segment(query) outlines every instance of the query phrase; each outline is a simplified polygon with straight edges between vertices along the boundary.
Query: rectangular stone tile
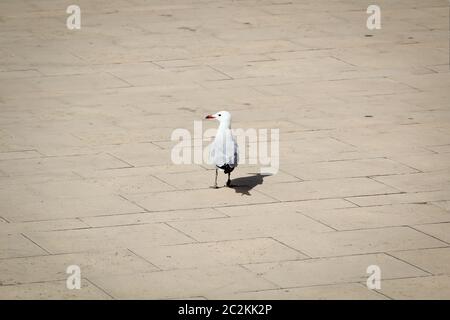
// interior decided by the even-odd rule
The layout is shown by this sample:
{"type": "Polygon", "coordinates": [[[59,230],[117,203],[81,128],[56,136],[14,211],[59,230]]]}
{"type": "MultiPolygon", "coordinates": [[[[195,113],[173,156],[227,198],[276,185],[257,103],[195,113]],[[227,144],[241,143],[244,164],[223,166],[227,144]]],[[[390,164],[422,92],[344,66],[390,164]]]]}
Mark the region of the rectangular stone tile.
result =
{"type": "Polygon", "coordinates": [[[163,224],[147,224],[145,225],[122,226],[112,227],[83,229],[73,230],[27,233],[28,237],[54,254],[63,253],[81,252],[89,250],[126,248],[132,246],[144,243],[155,245],[165,245],[187,243],[193,242],[192,239],[173,229],[163,224]]]}
{"type": "Polygon", "coordinates": [[[159,165],[172,164],[170,152],[166,150],[162,150],[156,146],[150,143],[128,144],[129,143],[104,148],[105,151],[110,153],[113,156],[121,160],[125,163],[127,163],[133,166],[142,166],[159,165]]]}
{"type": "Polygon", "coordinates": [[[145,193],[163,191],[176,190],[173,186],[167,184],[155,177],[150,175],[144,175],[140,176],[133,176],[119,177],[100,179],[97,180],[99,184],[105,188],[105,189],[110,190],[114,193],[124,194],[124,195],[128,194],[145,193]]]}
{"type": "Polygon", "coordinates": [[[31,175],[36,173],[51,172],[71,171],[76,169],[83,168],[103,169],[127,167],[129,165],[109,155],[103,154],[96,155],[84,155],[64,157],[50,157],[35,159],[30,159],[8,160],[0,161],[0,170],[1,170],[9,175],[31,175]]]}
{"type": "MultiPolygon", "coordinates": [[[[209,170],[181,173],[163,173],[155,174],[156,177],[179,189],[192,189],[205,188],[214,185],[215,173],[215,169],[209,170]]],[[[276,175],[266,175],[260,179],[258,175],[260,170],[254,167],[250,168],[243,166],[239,166],[231,175],[232,184],[236,186],[242,186],[244,187],[249,185],[267,183],[265,184],[297,181],[301,180],[290,175],[279,171],[276,175]]],[[[218,178],[218,185],[221,186],[225,185],[227,180],[227,175],[222,172],[224,171],[219,171],[218,178]]]]}
{"type": "Polygon", "coordinates": [[[223,73],[207,66],[194,66],[192,67],[180,67],[172,69],[162,69],[160,68],[146,75],[140,74],[124,74],[124,72],[114,72],[119,75],[120,78],[125,80],[134,86],[156,86],[188,83],[193,82],[213,81],[222,80],[228,80],[232,78],[223,73]]]}
{"type": "Polygon", "coordinates": [[[4,285],[18,284],[34,282],[41,282],[57,280],[66,280],[68,276],[66,272],[67,268],[72,265],[76,265],[80,267],[82,277],[102,276],[128,274],[156,271],[158,268],[127,250],[120,249],[115,251],[103,252],[92,252],[69,254],[38,256],[34,257],[7,259],[1,260],[0,267],[0,282],[4,285]]]}
{"type": "Polygon", "coordinates": [[[191,221],[170,222],[169,224],[177,229],[182,231],[199,241],[215,241],[237,239],[245,239],[259,237],[276,237],[280,235],[290,235],[293,237],[300,232],[306,230],[318,232],[324,232],[331,231],[332,229],[298,213],[291,213],[287,212],[283,214],[275,213],[270,213],[255,215],[191,221]]]}
{"type": "Polygon", "coordinates": [[[19,176],[15,175],[11,176],[0,176],[0,186],[25,185],[38,184],[42,183],[59,181],[76,180],[80,180],[80,176],[72,172],[59,172],[47,173],[38,173],[30,175],[23,175],[19,176]]]}
{"type": "Polygon", "coordinates": [[[401,250],[440,247],[447,245],[443,242],[435,239],[422,233],[407,227],[394,227],[390,228],[358,230],[318,233],[300,233],[296,236],[282,235],[275,237],[284,243],[312,257],[340,256],[345,255],[383,252],[401,250]]]}
{"type": "Polygon", "coordinates": [[[90,226],[79,219],[61,219],[59,220],[47,220],[39,221],[21,222],[13,223],[15,222],[7,223],[0,223],[0,233],[5,234],[15,234],[24,232],[41,231],[48,231],[70,229],[85,228],[90,226]]]}
{"type": "Polygon", "coordinates": [[[435,202],[430,202],[433,204],[441,208],[442,208],[447,211],[450,211],[450,201],[433,201],[435,202]]]}
{"type": "Polygon", "coordinates": [[[324,199],[320,200],[310,200],[287,202],[264,204],[258,204],[249,206],[247,205],[240,206],[222,207],[215,209],[229,216],[261,215],[267,213],[279,213],[281,217],[285,213],[292,212],[308,212],[312,210],[324,210],[331,209],[356,207],[356,205],[342,199],[324,199]]]}
{"type": "MultiPolygon", "coordinates": [[[[346,157],[347,154],[357,150],[355,147],[343,142],[328,136],[323,137],[309,136],[304,131],[303,134],[299,135],[299,139],[284,141],[280,144],[280,154],[282,159],[287,159],[282,163],[290,163],[294,164],[312,162],[316,162],[329,160],[352,159],[352,157],[346,157]],[[292,158],[299,161],[292,161],[292,158]],[[304,152],[304,150],[309,150],[309,152],[304,152]]],[[[295,121],[301,125],[306,125],[307,128],[316,129],[328,129],[328,131],[333,128],[334,120],[326,117],[323,113],[316,116],[326,122],[322,128],[311,127],[311,123],[305,124],[303,122],[309,118],[295,121]]],[[[361,154],[357,157],[360,158],[361,154]]]]}
{"type": "Polygon", "coordinates": [[[176,165],[172,164],[166,165],[161,165],[141,167],[131,167],[112,169],[98,170],[86,169],[76,170],[77,174],[82,177],[88,179],[101,179],[103,178],[108,179],[112,179],[124,177],[129,177],[154,175],[162,172],[169,173],[201,172],[205,170],[204,168],[198,165],[192,164],[180,164],[176,165]]]}
{"type": "Polygon", "coordinates": [[[439,153],[441,154],[423,155],[418,155],[406,157],[393,157],[393,159],[401,163],[403,163],[409,166],[422,171],[427,171],[448,170],[450,167],[450,153],[439,153]]]}
{"type": "Polygon", "coordinates": [[[213,207],[217,207],[233,205],[239,205],[259,203],[267,203],[274,202],[277,201],[254,191],[251,196],[244,196],[234,191],[234,189],[228,188],[222,188],[218,189],[201,189],[195,190],[175,191],[154,193],[130,195],[127,195],[126,198],[136,203],[150,211],[158,211],[184,209],[204,208],[213,207]]]}
{"type": "Polygon", "coordinates": [[[339,198],[353,196],[398,193],[399,191],[393,188],[377,182],[368,178],[348,178],[344,179],[339,179],[315,181],[307,181],[292,183],[276,184],[268,186],[263,185],[258,189],[262,192],[282,201],[309,200],[327,198],[339,198]]]}
{"type": "Polygon", "coordinates": [[[321,92],[334,97],[349,96],[376,95],[405,93],[418,91],[406,85],[387,78],[383,78],[348,79],[339,79],[331,81],[319,81],[315,82],[298,84],[298,83],[285,85],[258,87],[258,90],[274,95],[287,95],[300,96],[306,92],[312,93],[317,92],[321,92]]]}
{"type": "Polygon", "coordinates": [[[160,67],[153,63],[149,61],[134,63],[125,63],[107,64],[95,65],[92,67],[98,71],[108,72],[122,79],[126,79],[128,77],[138,76],[151,74],[157,71],[161,71],[161,67],[160,67]]]}
{"type": "Polygon", "coordinates": [[[413,278],[389,280],[384,280],[382,283],[380,292],[394,299],[401,300],[446,300],[450,299],[450,276],[430,276],[428,277],[413,278]]]}
{"type": "Polygon", "coordinates": [[[400,226],[413,225],[438,222],[450,222],[450,214],[444,210],[429,204],[397,204],[395,205],[350,208],[331,210],[316,210],[310,211],[302,210],[302,213],[333,228],[340,230],[362,229],[375,228],[394,226],[400,226]]]}
{"type": "Polygon", "coordinates": [[[247,300],[332,300],[383,300],[387,298],[373,290],[368,290],[366,286],[356,283],[346,283],[342,284],[324,285],[307,287],[278,289],[236,293],[225,295],[216,295],[212,294],[207,298],[214,299],[247,300]]]}
{"type": "Polygon", "coordinates": [[[0,152],[0,160],[14,160],[18,159],[37,158],[42,157],[42,155],[34,150],[24,150],[26,151],[6,152],[0,152]]]}
{"type": "Polygon", "coordinates": [[[381,195],[363,196],[359,196],[348,198],[346,199],[360,206],[373,206],[394,204],[411,203],[418,203],[431,202],[450,199],[450,193],[447,191],[434,191],[430,192],[407,193],[393,194],[381,195]]]}
{"type": "Polygon", "coordinates": [[[79,180],[47,182],[44,184],[35,184],[29,187],[32,190],[44,198],[55,197],[72,197],[105,196],[115,194],[126,194],[143,193],[174,190],[175,188],[150,175],[144,175],[140,176],[129,176],[121,177],[99,178],[79,180]]]}
{"type": "Polygon", "coordinates": [[[309,57],[309,59],[300,59],[292,63],[292,61],[282,60],[275,60],[257,61],[238,66],[224,65],[213,65],[218,69],[234,78],[265,77],[276,76],[280,74],[280,73],[287,77],[304,78],[320,78],[325,76],[332,70],[332,72],[339,72],[352,69],[348,64],[331,57],[309,57]]]}
{"type": "Polygon", "coordinates": [[[27,199],[22,202],[18,201],[3,201],[0,205],[0,210],[6,213],[3,216],[12,222],[19,222],[68,218],[117,214],[143,212],[144,210],[138,206],[116,195],[111,195],[107,196],[88,197],[70,198],[36,198],[27,199]]]}
{"type": "Polygon", "coordinates": [[[112,298],[98,288],[89,281],[82,279],[80,290],[69,290],[66,285],[66,281],[55,281],[14,285],[0,286],[0,299],[9,300],[73,300],[77,299],[84,300],[101,300],[110,299],[112,298]]]}
{"type": "Polygon", "coordinates": [[[274,240],[269,238],[252,239],[229,241],[211,242],[158,247],[144,246],[131,247],[130,249],[163,270],[172,269],[192,268],[231,265],[249,263],[304,259],[308,257],[294,250],[289,248],[274,240]]]}
{"type": "Polygon", "coordinates": [[[13,79],[30,78],[42,76],[41,75],[38,71],[34,70],[19,70],[17,71],[9,71],[3,72],[5,71],[0,72],[0,79],[13,79]]]}
{"type": "Polygon", "coordinates": [[[445,88],[446,87],[448,88],[450,84],[450,78],[448,74],[442,73],[429,73],[431,74],[413,75],[399,75],[391,76],[391,78],[399,82],[406,84],[424,91],[427,90],[432,90],[441,87],[445,88]]]}
{"type": "Polygon", "coordinates": [[[178,298],[207,295],[210,293],[216,293],[237,292],[249,290],[259,290],[275,288],[275,285],[238,266],[230,266],[228,267],[221,267],[194,269],[185,269],[145,273],[137,273],[133,275],[104,277],[100,278],[92,278],[93,282],[117,299],[159,299],[178,298]]]}
{"type": "Polygon", "coordinates": [[[428,274],[419,269],[384,254],[371,254],[365,255],[351,256],[321,259],[313,259],[298,261],[290,261],[275,263],[250,264],[244,266],[254,272],[263,278],[275,283],[283,288],[296,287],[305,287],[315,285],[326,285],[342,283],[361,282],[365,282],[369,276],[366,272],[368,266],[373,265],[379,266],[382,272],[383,279],[389,279],[416,276],[424,276],[428,274]]]}
{"type": "Polygon", "coordinates": [[[0,236],[0,258],[22,257],[40,255],[46,254],[48,253],[31,241],[20,234],[12,234],[2,233],[0,236]]]}
{"type": "Polygon", "coordinates": [[[435,191],[444,190],[448,190],[450,195],[450,172],[447,170],[444,171],[431,172],[423,173],[419,173],[399,175],[393,175],[377,177],[374,177],[374,180],[379,181],[387,185],[392,186],[400,190],[407,192],[435,191]]]}
{"type": "Polygon", "coordinates": [[[445,145],[429,146],[426,148],[428,149],[438,153],[449,153],[450,151],[450,144],[445,145]]]}
{"type": "Polygon", "coordinates": [[[285,165],[282,169],[304,180],[331,179],[336,178],[357,177],[361,177],[379,175],[412,173],[417,171],[415,170],[403,165],[397,163],[388,159],[363,159],[359,160],[351,160],[335,161],[319,162],[307,164],[285,165]]]}
{"type": "Polygon", "coordinates": [[[401,251],[391,252],[390,255],[394,256],[413,265],[418,267],[431,273],[435,275],[443,274],[450,275],[450,247],[445,248],[425,249],[415,250],[401,251]]]}
{"type": "Polygon", "coordinates": [[[49,200],[55,199],[70,198],[99,197],[104,197],[112,194],[113,192],[94,180],[83,180],[79,179],[79,180],[48,181],[44,183],[37,183],[25,186],[30,190],[31,194],[36,196],[40,200],[48,199],[49,200]]]}
{"type": "MultiPolygon", "coordinates": [[[[163,172],[155,174],[157,178],[175,187],[180,190],[189,189],[203,189],[214,185],[215,174],[215,170],[203,170],[199,171],[180,173],[167,173],[163,172]]],[[[227,179],[227,175],[223,174],[223,172],[219,172],[218,179],[218,185],[222,186],[225,185],[227,179]]]]}
{"type": "Polygon", "coordinates": [[[143,224],[163,222],[168,222],[190,220],[197,220],[222,218],[227,216],[214,209],[206,208],[204,209],[182,210],[171,211],[136,213],[113,215],[79,218],[90,227],[100,227],[113,226],[126,225],[143,224]]]}
{"type": "MultiPolygon", "coordinates": [[[[129,120],[134,122],[128,126],[124,118],[120,127],[111,127],[103,124],[95,128],[90,128],[84,129],[78,125],[71,130],[75,132],[72,134],[84,143],[96,146],[95,150],[100,150],[109,153],[117,153],[123,156],[127,156],[137,158],[139,154],[145,155],[152,145],[148,142],[169,139],[173,128],[169,128],[161,127],[161,124],[149,124],[149,128],[143,127],[139,127],[140,123],[137,119],[129,120]]],[[[53,155],[78,154],[90,151],[86,147],[78,149],[74,148],[65,148],[58,149],[41,146],[38,150],[47,155],[53,155]]],[[[106,101],[105,104],[111,104],[115,102],[106,101]]],[[[117,116],[120,117],[119,113],[117,116]]]]}
{"type": "Polygon", "coordinates": [[[128,83],[108,73],[93,73],[95,74],[65,75],[61,76],[43,77],[37,78],[32,81],[29,80],[31,85],[42,91],[59,92],[89,91],[107,88],[117,88],[130,86],[128,83]]]}
{"type": "Polygon", "coordinates": [[[374,151],[383,152],[385,156],[388,155],[390,159],[402,164],[404,164],[421,171],[428,171],[444,169],[448,168],[440,162],[443,156],[436,157],[436,155],[425,153],[408,154],[406,151],[411,151],[419,147],[425,147],[432,144],[449,143],[450,138],[437,130],[433,129],[430,125],[422,124],[413,124],[405,125],[403,119],[403,125],[378,127],[376,129],[369,127],[358,127],[359,134],[355,136],[354,131],[347,130],[337,133],[335,137],[344,142],[352,145],[364,151],[374,151]],[[440,165],[432,168],[430,160],[440,165]]]}
{"type": "Polygon", "coordinates": [[[425,233],[435,237],[445,242],[450,243],[450,223],[439,223],[435,224],[430,224],[420,225],[414,226],[414,228],[425,233]]]}

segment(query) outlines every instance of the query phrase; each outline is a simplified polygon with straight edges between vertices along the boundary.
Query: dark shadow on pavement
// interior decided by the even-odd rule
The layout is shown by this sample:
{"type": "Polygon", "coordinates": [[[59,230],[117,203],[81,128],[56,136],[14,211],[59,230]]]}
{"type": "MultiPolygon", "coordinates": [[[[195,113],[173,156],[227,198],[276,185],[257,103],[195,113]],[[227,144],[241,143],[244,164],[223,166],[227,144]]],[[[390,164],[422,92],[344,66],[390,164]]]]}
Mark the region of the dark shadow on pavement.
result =
{"type": "Polygon", "coordinates": [[[231,188],[233,188],[234,189],[236,193],[241,193],[239,194],[250,196],[250,192],[254,187],[258,185],[263,184],[263,179],[268,176],[271,176],[269,175],[263,175],[259,173],[248,176],[236,178],[237,179],[232,179],[232,184],[231,188]]]}

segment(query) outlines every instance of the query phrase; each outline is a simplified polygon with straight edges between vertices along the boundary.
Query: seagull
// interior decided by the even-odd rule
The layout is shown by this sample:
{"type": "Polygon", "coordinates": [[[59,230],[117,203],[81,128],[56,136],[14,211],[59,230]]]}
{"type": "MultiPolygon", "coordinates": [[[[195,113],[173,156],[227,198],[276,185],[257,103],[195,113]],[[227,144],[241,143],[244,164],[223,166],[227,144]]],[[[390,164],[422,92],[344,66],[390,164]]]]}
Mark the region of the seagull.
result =
{"type": "Polygon", "coordinates": [[[238,146],[231,132],[231,114],[226,111],[220,111],[213,115],[207,115],[205,119],[214,119],[219,121],[219,126],[214,140],[210,147],[210,151],[209,158],[210,162],[216,166],[215,181],[214,188],[218,188],[217,183],[218,169],[223,170],[225,174],[228,174],[228,179],[226,185],[228,187],[232,187],[230,178],[230,174],[238,164],[239,158],[238,146]]]}

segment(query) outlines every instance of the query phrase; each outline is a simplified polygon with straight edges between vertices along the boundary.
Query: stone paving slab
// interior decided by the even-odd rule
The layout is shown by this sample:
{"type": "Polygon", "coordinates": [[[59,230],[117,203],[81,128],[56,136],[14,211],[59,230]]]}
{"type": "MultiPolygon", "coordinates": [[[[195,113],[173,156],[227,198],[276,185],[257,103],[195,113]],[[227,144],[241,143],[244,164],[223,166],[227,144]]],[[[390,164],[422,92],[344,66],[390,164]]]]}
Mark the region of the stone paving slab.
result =
{"type": "Polygon", "coordinates": [[[67,279],[66,268],[71,265],[78,265],[83,272],[83,276],[88,278],[98,276],[119,275],[156,271],[160,269],[128,250],[115,250],[117,251],[93,252],[89,252],[28,257],[13,259],[3,259],[0,267],[1,273],[0,281],[3,285],[7,285],[42,282],[67,279]],[[34,269],[32,273],[28,272],[30,268],[34,269]]]}
{"type": "Polygon", "coordinates": [[[0,258],[5,258],[22,257],[38,255],[45,255],[48,253],[39,246],[32,242],[22,234],[14,234],[2,233],[1,238],[1,251],[0,258]]]}
{"type": "Polygon", "coordinates": [[[408,227],[391,227],[387,228],[383,228],[354,230],[338,232],[330,232],[316,233],[310,232],[300,233],[296,236],[285,234],[277,236],[277,239],[313,257],[325,257],[369,253],[386,252],[396,250],[401,250],[440,247],[447,245],[444,242],[408,227]]]}
{"type": "Polygon", "coordinates": [[[66,300],[108,300],[112,298],[110,296],[87,280],[82,280],[81,286],[83,287],[83,291],[77,290],[68,290],[66,286],[66,280],[62,281],[55,281],[31,283],[16,285],[5,285],[0,286],[0,296],[5,300],[31,300],[29,299],[38,300],[57,300],[61,299],[66,300]]]}
{"type": "MultiPolygon", "coordinates": [[[[449,270],[450,183],[449,34],[448,2],[443,0],[379,0],[382,29],[368,30],[366,25],[368,0],[275,1],[271,0],[164,1],[119,0],[77,1],[82,13],[80,30],[67,30],[67,5],[58,1],[5,0],[0,2],[0,223],[0,298],[5,299],[398,299],[450,299],[449,270]],[[215,169],[203,163],[175,164],[171,159],[173,131],[178,128],[193,132],[195,122],[220,109],[232,112],[234,129],[279,129],[279,172],[271,176],[259,176],[258,154],[248,151],[258,143],[240,141],[242,163],[231,175],[238,188],[211,189],[215,169]],[[66,289],[66,268],[71,264],[81,266],[82,290],[66,289]],[[381,290],[369,290],[366,284],[370,264],[381,267],[381,290]]],[[[194,135],[192,141],[207,146],[208,138],[194,135]]],[[[202,121],[203,130],[216,128],[216,123],[202,121]]],[[[219,185],[223,185],[227,176],[219,175],[219,185]]]]}
{"type": "Polygon", "coordinates": [[[379,228],[391,226],[410,226],[430,223],[443,222],[449,222],[450,218],[449,212],[442,209],[437,206],[430,204],[398,204],[394,205],[350,208],[331,210],[303,211],[304,214],[333,228],[339,230],[365,229],[374,228],[379,228]]]}
{"type": "Polygon", "coordinates": [[[358,282],[363,282],[366,278],[366,267],[373,264],[379,266],[384,272],[383,277],[386,279],[399,277],[401,275],[407,277],[415,277],[426,276],[427,273],[410,265],[384,254],[378,254],[376,255],[361,255],[341,257],[325,259],[313,259],[301,261],[287,261],[279,263],[266,263],[245,265],[246,268],[255,272],[262,277],[271,281],[279,285],[283,288],[296,287],[305,287],[313,285],[358,282]],[[316,276],[310,277],[311,271],[316,276]],[[339,268],[332,267],[339,265],[339,268]]]}
{"type": "Polygon", "coordinates": [[[307,256],[295,250],[290,248],[275,240],[270,238],[257,238],[251,239],[211,242],[207,242],[154,248],[144,246],[132,247],[131,250],[157,266],[164,270],[203,267],[242,264],[274,261],[283,260],[299,260],[308,258],[307,256]]]}
{"type": "Polygon", "coordinates": [[[319,285],[309,287],[293,288],[266,290],[256,291],[250,292],[236,293],[228,295],[222,295],[216,296],[213,294],[207,297],[214,299],[225,299],[260,300],[281,300],[279,299],[288,300],[367,300],[384,300],[388,298],[374,291],[369,291],[366,286],[358,283],[345,283],[347,284],[319,285]]]}
{"type": "Polygon", "coordinates": [[[450,241],[450,233],[448,232],[450,229],[450,223],[438,223],[436,224],[429,224],[416,226],[415,228],[425,233],[433,236],[442,241],[449,243],[450,241]]]}
{"type": "Polygon", "coordinates": [[[386,280],[384,286],[380,291],[394,299],[405,300],[405,299],[412,300],[416,299],[421,300],[447,300],[450,292],[449,276],[429,276],[429,277],[406,279],[386,280]]]}
{"type": "Polygon", "coordinates": [[[174,270],[145,273],[137,273],[133,275],[116,276],[97,278],[92,279],[98,286],[110,293],[115,298],[123,299],[128,298],[140,299],[173,298],[186,298],[211,294],[224,294],[249,290],[259,290],[276,288],[277,286],[270,282],[259,277],[253,273],[239,266],[229,266],[227,267],[218,267],[174,270]],[[228,277],[222,277],[226,273],[228,277]]]}
{"type": "Polygon", "coordinates": [[[378,182],[366,177],[364,178],[347,178],[341,179],[319,180],[278,184],[269,187],[264,185],[263,184],[259,190],[281,201],[311,200],[325,198],[340,198],[360,196],[371,194],[374,195],[379,195],[399,193],[399,190],[378,182]]]}
{"type": "Polygon", "coordinates": [[[159,224],[129,225],[124,225],[112,227],[63,230],[43,232],[30,232],[26,234],[29,238],[43,246],[50,252],[54,254],[74,252],[80,252],[103,249],[124,248],[142,243],[143,238],[148,244],[159,245],[165,245],[187,243],[194,242],[191,238],[165,224],[159,224]]]}
{"type": "Polygon", "coordinates": [[[434,275],[446,274],[447,276],[450,272],[450,251],[448,247],[443,248],[429,249],[411,250],[405,251],[391,252],[390,254],[402,260],[419,267],[424,270],[428,271],[434,275]]]}
{"type": "Polygon", "coordinates": [[[297,240],[304,231],[326,232],[334,230],[324,224],[317,222],[312,219],[297,213],[283,213],[283,219],[280,219],[280,214],[276,213],[261,214],[248,216],[229,217],[223,218],[202,220],[169,222],[168,224],[199,241],[214,241],[240,239],[257,237],[280,236],[291,236],[297,240]]]}

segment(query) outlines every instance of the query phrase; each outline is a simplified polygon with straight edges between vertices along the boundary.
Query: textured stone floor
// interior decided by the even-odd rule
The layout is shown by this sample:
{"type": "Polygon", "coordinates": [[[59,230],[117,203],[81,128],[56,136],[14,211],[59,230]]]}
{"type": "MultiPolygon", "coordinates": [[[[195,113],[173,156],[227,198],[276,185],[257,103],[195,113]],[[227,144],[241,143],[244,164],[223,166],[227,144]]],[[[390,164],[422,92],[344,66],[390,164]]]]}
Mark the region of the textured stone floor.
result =
{"type": "MultiPolygon", "coordinates": [[[[173,298],[367,299],[450,298],[450,98],[448,1],[442,0],[367,1],[363,0],[191,0],[95,0],[62,1],[2,0],[0,10],[0,298],[84,299],[173,298]],[[280,128],[280,172],[255,183],[259,165],[242,165],[232,175],[251,186],[248,190],[210,189],[215,173],[208,165],[174,165],[171,160],[171,132],[178,127],[193,130],[193,122],[222,109],[232,112],[234,128],[280,128]],[[382,29],[370,31],[366,28],[367,8],[371,3],[381,6],[382,29]],[[72,3],[81,6],[81,30],[66,29],[66,7],[72,3]],[[66,267],[77,264],[81,269],[82,289],[66,289],[66,267]],[[374,264],[381,268],[381,290],[370,290],[366,287],[367,267],[374,264]]],[[[213,128],[215,123],[205,123],[203,128],[213,128]]]]}

